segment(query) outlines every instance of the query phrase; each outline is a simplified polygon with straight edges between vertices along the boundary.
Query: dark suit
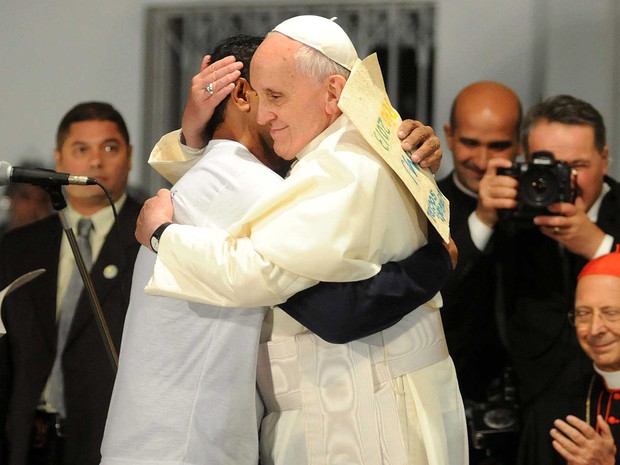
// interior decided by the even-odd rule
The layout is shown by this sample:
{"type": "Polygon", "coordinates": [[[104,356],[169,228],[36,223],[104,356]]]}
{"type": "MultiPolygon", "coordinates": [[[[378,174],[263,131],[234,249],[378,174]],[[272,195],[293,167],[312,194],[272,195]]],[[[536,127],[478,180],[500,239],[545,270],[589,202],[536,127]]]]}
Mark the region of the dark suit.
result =
{"type": "MultiPolygon", "coordinates": [[[[508,364],[508,355],[500,337],[496,307],[496,266],[492,253],[493,237],[484,251],[478,250],[471,238],[468,220],[477,207],[478,199],[465,193],[455,184],[452,173],[437,184],[450,202],[450,223],[451,235],[458,249],[458,263],[442,292],[444,305],[441,311],[448,347],[456,369],[460,389],[466,404],[486,402],[492,395],[499,401],[498,394],[503,395],[503,374],[508,364]]],[[[500,436],[500,442],[486,445],[492,450],[492,457],[506,464],[513,463],[517,442],[514,434],[500,436]]],[[[489,462],[486,451],[474,449],[474,436],[481,428],[489,430],[477,421],[473,422],[474,415],[469,413],[469,422],[475,425],[475,430],[469,429],[470,445],[469,462],[473,465],[489,462]]]]}
{"type": "MultiPolygon", "coordinates": [[[[0,402],[1,423],[4,431],[2,454],[5,463],[11,465],[24,465],[27,459],[34,414],[54,361],[56,349],[56,326],[55,319],[59,252],[63,232],[58,216],[54,215],[36,223],[7,233],[0,241],[0,284],[2,288],[24,273],[39,268],[46,268],[46,272],[7,297],[2,308],[2,317],[7,329],[7,335],[0,338],[0,402]]],[[[100,459],[99,451],[114,380],[114,372],[96,323],[87,295],[83,291],[74,317],[62,359],[67,413],[66,424],[65,464],[80,465],[98,464],[100,459]]],[[[141,205],[128,197],[119,215],[118,224],[120,235],[113,226],[90,273],[116,348],[120,344],[126,309],[129,297],[134,262],[139,246],[134,236],[135,224],[141,205]],[[118,272],[114,277],[104,277],[104,267],[116,265],[118,272]]]]}
{"type": "MultiPolygon", "coordinates": [[[[455,224],[452,230],[459,252],[459,264],[442,293],[448,305],[442,314],[451,351],[458,343],[455,360],[459,360],[459,353],[476,355],[471,349],[482,332],[476,328],[481,322],[474,308],[481,306],[483,315],[499,314],[506,337],[510,361],[514,366],[523,409],[521,442],[518,463],[530,465],[553,463],[559,455],[552,448],[549,433],[553,420],[571,413],[582,416],[582,412],[571,411],[576,402],[583,397],[582,387],[591,377],[592,363],[581,350],[576,339],[575,330],[568,322],[567,313],[572,308],[577,275],[586,262],[584,258],[568,252],[552,239],[545,236],[536,228],[515,230],[508,222],[499,222],[492,237],[484,251],[478,251],[473,244],[466,220],[464,225],[455,224]]],[[[614,237],[617,244],[620,240],[620,186],[613,179],[605,178],[611,189],[603,198],[597,222],[600,229],[614,237]]],[[[451,178],[438,183],[451,201],[451,213],[463,217],[471,200],[458,190],[451,178]]],[[[476,373],[475,363],[488,364],[488,357],[483,355],[457,364],[457,371],[464,393],[468,388],[469,372],[476,373]]],[[[486,353],[494,357],[496,351],[491,344],[486,353]]]]}
{"type": "Polygon", "coordinates": [[[450,354],[454,361],[461,392],[465,399],[477,401],[486,401],[488,390],[492,380],[499,376],[506,363],[506,355],[499,336],[495,312],[495,266],[489,253],[479,251],[472,241],[467,220],[477,205],[477,198],[468,195],[456,186],[452,174],[438,182],[438,186],[450,202],[450,225],[451,235],[459,251],[457,266],[442,291],[444,305],[442,309],[442,319],[450,354]]]}
{"type": "MultiPolygon", "coordinates": [[[[590,379],[592,372],[592,363],[585,355],[578,344],[574,328],[567,319],[567,313],[573,306],[577,275],[587,261],[583,258],[567,251],[555,241],[545,236],[536,229],[513,232],[508,229],[499,228],[495,234],[496,250],[504,279],[502,285],[508,342],[512,359],[519,382],[523,409],[523,429],[519,463],[527,464],[550,464],[557,454],[552,448],[548,433],[554,419],[571,413],[582,416],[582,412],[571,412],[570,407],[576,397],[583,397],[582,386],[590,379]]],[[[615,243],[620,242],[620,185],[610,178],[605,179],[611,189],[603,198],[596,224],[606,233],[614,237],[615,243]]]]}
{"type": "Polygon", "coordinates": [[[334,344],[347,343],[370,335],[383,330],[395,324],[412,311],[430,300],[445,284],[452,270],[452,264],[450,256],[443,244],[431,241],[400,262],[389,262],[384,264],[377,275],[362,281],[333,283],[323,282],[297,293],[279,306],[292,317],[323,339],[334,344]]]}

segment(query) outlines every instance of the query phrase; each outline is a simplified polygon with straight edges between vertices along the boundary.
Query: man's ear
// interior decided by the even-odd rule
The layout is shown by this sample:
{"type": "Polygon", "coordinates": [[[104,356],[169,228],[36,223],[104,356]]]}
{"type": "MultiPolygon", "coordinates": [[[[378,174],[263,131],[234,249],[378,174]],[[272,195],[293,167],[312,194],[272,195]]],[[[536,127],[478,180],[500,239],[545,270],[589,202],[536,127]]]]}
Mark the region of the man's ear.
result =
{"type": "Polygon", "coordinates": [[[132,167],[132,163],[133,157],[132,159],[133,151],[133,146],[130,144],[127,148],[128,166],[128,171],[131,171],[132,167]]]}
{"type": "Polygon", "coordinates": [[[445,135],[447,144],[449,149],[454,153],[454,138],[453,129],[450,124],[444,124],[443,128],[444,130],[445,135]]]}
{"type": "Polygon", "coordinates": [[[231,94],[231,98],[234,104],[238,107],[240,111],[249,112],[250,110],[249,92],[253,91],[250,85],[246,79],[242,78],[238,78],[235,84],[235,88],[233,90],[231,94]]]}
{"type": "Polygon", "coordinates": [[[346,77],[339,75],[331,75],[327,78],[327,82],[326,84],[327,88],[326,113],[331,115],[340,113],[341,111],[338,107],[338,103],[343,89],[346,84],[346,77]]]}
{"type": "Polygon", "coordinates": [[[601,151],[601,156],[603,160],[603,173],[604,175],[608,175],[609,157],[609,152],[608,147],[609,146],[605,145],[602,152],[601,151]]]}

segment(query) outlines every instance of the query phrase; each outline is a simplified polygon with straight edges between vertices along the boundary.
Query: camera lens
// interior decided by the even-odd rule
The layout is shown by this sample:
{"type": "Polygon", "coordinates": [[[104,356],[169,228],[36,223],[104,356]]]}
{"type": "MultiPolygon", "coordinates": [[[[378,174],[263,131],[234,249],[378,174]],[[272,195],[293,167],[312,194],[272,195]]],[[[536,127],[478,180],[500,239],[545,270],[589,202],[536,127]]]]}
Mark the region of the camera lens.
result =
{"type": "Polygon", "coordinates": [[[547,207],[557,201],[560,186],[556,177],[547,170],[541,170],[533,168],[522,176],[519,186],[519,195],[524,204],[530,207],[539,208],[547,207]]]}
{"type": "Polygon", "coordinates": [[[483,419],[485,424],[489,427],[495,429],[502,429],[509,428],[515,425],[517,421],[515,411],[507,408],[494,408],[494,409],[487,411],[484,415],[483,419]]]}

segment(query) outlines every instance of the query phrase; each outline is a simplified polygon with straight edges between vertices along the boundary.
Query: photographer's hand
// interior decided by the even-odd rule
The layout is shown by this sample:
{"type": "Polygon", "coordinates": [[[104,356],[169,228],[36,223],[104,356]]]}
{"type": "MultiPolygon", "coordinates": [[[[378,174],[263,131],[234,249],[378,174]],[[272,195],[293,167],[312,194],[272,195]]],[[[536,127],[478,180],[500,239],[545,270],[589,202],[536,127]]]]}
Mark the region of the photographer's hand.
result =
{"type": "Polygon", "coordinates": [[[600,415],[597,418],[597,425],[600,430],[600,435],[590,425],[574,416],[570,415],[566,418],[566,422],[558,419],[554,423],[555,427],[550,432],[553,439],[552,444],[555,450],[567,461],[568,465],[615,465],[615,448],[613,436],[608,425],[600,415]]]}
{"type": "Polygon", "coordinates": [[[539,226],[542,233],[552,238],[564,246],[571,252],[582,256],[587,259],[593,258],[605,236],[605,234],[596,224],[591,221],[587,215],[584,202],[580,197],[576,197],[575,204],[567,203],[557,203],[550,206],[548,210],[562,216],[538,216],[534,218],[534,223],[539,226]]]}
{"type": "Polygon", "coordinates": [[[516,208],[517,204],[516,198],[517,194],[518,181],[511,176],[497,175],[496,170],[501,167],[505,168],[509,168],[513,165],[509,160],[500,158],[495,158],[488,161],[487,169],[480,182],[478,204],[475,212],[477,217],[489,228],[493,228],[498,220],[498,209],[511,209],[516,208]]]}

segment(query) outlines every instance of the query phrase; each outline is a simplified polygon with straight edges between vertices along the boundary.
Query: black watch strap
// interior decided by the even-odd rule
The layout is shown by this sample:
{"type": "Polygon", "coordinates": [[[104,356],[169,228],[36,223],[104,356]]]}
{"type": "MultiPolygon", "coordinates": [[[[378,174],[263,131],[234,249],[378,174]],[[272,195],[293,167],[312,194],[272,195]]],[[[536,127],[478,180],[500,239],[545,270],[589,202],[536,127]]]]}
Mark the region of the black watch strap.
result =
{"type": "Polygon", "coordinates": [[[150,243],[152,250],[156,252],[157,254],[159,247],[159,243],[161,236],[166,228],[173,223],[169,222],[166,222],[166,223],[161,224],[153,233],[150,239],[150,243]]]}

